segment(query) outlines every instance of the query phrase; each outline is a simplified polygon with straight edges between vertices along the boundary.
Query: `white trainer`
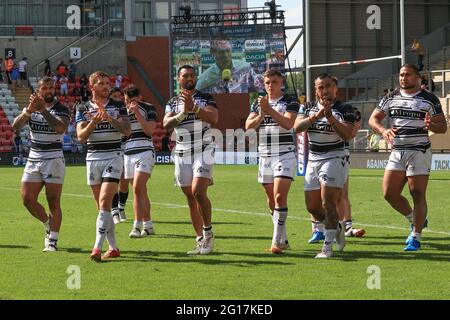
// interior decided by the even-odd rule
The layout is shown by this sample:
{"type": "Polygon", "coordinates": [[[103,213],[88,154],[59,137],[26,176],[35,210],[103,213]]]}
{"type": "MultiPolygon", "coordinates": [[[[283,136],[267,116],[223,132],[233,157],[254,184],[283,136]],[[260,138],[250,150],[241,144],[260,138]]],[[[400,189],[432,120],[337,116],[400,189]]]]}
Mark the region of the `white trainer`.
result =
{"type": "Polygon", "coordinates": [[[57,250],[57,246],[56,241],[52,240],[51,242],[50,239],[48,243],[42,251],[45,252],[56,252],[57,250]]]}
{"type": "Polygon", "coordinates": [[[350,228],[345,234],[346,237],[355,237],[360,238],[364,236],[365,234],[365,229],[362,229],[350,228]]]}
{"type": "Polygon", "coordinates": [[[188,255],[196,255],[200,254],[201,250],[202,242],[203,244],[203,239],[198,241],[197,240],[196,247],[192,250],[187,252],[188,255]]]}
{"type": "Polygon", "coordinates": [[[209,254],[213,251],[214,243],[214,237],[212,234],[211,237],[205,238],[204,239],[200,249],[200,254],[204,255],[209,254]]]}
{"type": "Polygon", "coordinates": [[[317,258],[329,258],[333,256],[333,253],[331,243],[329,244],[324,243],[322,248],[321,252],[320,252],[314,257],[317,258]]]}
{"type": "Polygon", "coordinates": [[[152,228],[146,229],[144,228],[141,233],[141,237],[144,237],[148,236],[156,234],[155,233],[153,226],[152,228]]]}
{"type": "Polygon", "coordinates": [[[141,238],[142,236],[141,230],[138,228],[132,228],[134,229],[130,232],[129,237],[132,238],[141,238]]]}
{"type": "Polygon", "coordinates": [[[127,221],[127,218],[124,210],[123,209],[119,209],[119,214],[120,222],[124,222],[127,221]]]}
{"type": "Polygon", "coordinates": [[[345,226],[344,222],[339,222],[338,225],[338,229],[336,235],[336,251],[343,251],[344,248],[346,243],[345,242],[345,226]]]}
{"type": "Polygon", "coordinates": [[[111,213],[113,218],[114,224],[118,224],[122,221],[120,221],[119,212],[117,211],[112,211],[112,213],[111,213]]]}

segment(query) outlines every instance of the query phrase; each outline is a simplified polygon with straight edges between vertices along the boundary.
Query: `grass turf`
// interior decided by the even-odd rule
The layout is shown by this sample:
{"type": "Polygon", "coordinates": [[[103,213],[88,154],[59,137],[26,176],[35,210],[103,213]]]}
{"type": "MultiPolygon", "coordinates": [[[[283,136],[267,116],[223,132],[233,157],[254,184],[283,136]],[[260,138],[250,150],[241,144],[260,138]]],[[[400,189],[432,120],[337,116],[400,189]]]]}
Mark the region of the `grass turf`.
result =
{"type": "MultiPolygon", "coordinates": [[[[95,237],[96,207],[85,179],[85,167],[67,167],[62,199],[63,218],[58,253],[43,253],[43,226],[28,214],[20,199],[20,179],[23,168],[0,168],[0,203],[2,215],[0,226],[0,299],[255,299],[450,299],[450,281],[448,275],[450,241],[450,198],[446,197],[450,184],[450,174],[433,171],[428,188],[429,228],[425,230],[421,250],[413,253],[403,252],[404,242],[409,232],[409,224],[385,202],[381,193],[382,170],[351,170],[350,191],[355,227],[365,227],[367,233],[363,239],[349,238],[344,253],[336,253],[332,259],[324,260],[313,259],[322,246],[308,244],[311,228],[304,204],[303,179],[298,177],[292,186],[289,196],[289,213],[287,228],[291,249],[279,256],[264,252],[271,244],[272,224],[267,212],[263,188],[256,182],[257,168],[253,166],[215,166],[214,178],[215,184],[208,190],[213,206],[213,228],[216,238],[215,254],[204,256],[189,256],[185,253],[196,245],[185,201],[180,189],[173,187],[173,165],[156,166],[148,186],[156,235],[142,239],[127,238],[132,226],[132,195],[130,194],[126,210],[129,220],[115,226],[121,258],[98,264],[90,261],[89,256],[95,237]],[[81,277],[81,289],[68,289],[69,266],[79,266],[81,277]],[[368,289],[367,282],[372,283],[369,266],[379,266],[381,289],[368,289]]],[[[41,203],[46,203],[43,192],[40,198],[41,203]]]]}

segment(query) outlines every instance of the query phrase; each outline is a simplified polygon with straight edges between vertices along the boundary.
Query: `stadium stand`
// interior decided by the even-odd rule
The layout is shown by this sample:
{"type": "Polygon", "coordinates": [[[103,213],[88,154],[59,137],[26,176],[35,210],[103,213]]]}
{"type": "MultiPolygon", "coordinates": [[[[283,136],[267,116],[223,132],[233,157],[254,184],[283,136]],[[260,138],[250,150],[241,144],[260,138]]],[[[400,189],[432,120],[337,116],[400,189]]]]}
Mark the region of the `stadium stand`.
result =
{"type": "MultiPolygon", "coordinates": [[[[30,88],[18,88],[14,96],[6,84],[0,84],[0,152],[10,152],[14,150],[14,132],[12,128],[12,124],[14,119],[28,103],[30,94],[36,90],[38,79],[35,77],[29,77],[30,88]]],[[[59,82],[55,82],[55,90],[58,101],[67,106],[71,112],[71,121],[74,126],[75,119],[76,105],[82,101],[79,92],[81,86],[80,81],[80,77],[76,77],[74,83],[68,83],[69,91],[67,96],[61,95],[59,82]]],[[[160,152],[162,148],[162,140],[166,134],[166,130],[163,127],[162,122],[158,122],[152,138],[153,138],[155,150],[160,152]]],[[[29,131],[29,127],[25,125],[20,134],[24,146],[28,146],[29,131]]],[[[124,75],[120,86],[123,89],[131,83],[130,77],[124,75]]],[[[71,150],[82,150],[83,148],[77,140],[73,139],[74,143],[76,144],[76,148],[71,150]]],[[[117,78],[115,76],[110,76],[110,82],[113,86],[117,78]]],[[[175,144],[172,140],[169,145],[171,150],[175,144]]]]}

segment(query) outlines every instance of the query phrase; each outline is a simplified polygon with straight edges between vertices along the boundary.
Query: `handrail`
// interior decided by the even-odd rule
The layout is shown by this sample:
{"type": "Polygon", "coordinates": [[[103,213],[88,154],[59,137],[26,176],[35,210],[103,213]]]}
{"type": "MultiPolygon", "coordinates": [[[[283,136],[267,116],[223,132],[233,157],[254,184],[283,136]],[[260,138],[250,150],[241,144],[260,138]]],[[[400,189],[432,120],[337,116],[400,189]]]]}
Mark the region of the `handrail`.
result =
{"type": "Polygon", "coordinates": [[[82,57],[84,58],[78,59],[75,63],[75,65],[77,65],[82,62],[86,59],[90,57],[92,55],[99,51],[108,45],[113,41],[115,40],[111,39],[105,43],[100,46],[101,47],[96,48],[96,49],[85,56],[82,57]]]}
{"type": "MultiPolygon", "coordinates": [[[[68,48],[74,45],[79,42],[80,42],[89,37],[103,28],[107,25],[111,23],[111,19],[88,33],[82,37],[68,44],[45,59],[36,64],[32,67],[32,69],[36,68],[36,77],[39,78],[39,68],[44,62],[45,64],[45,60],[50,59],[49,60],[56,56],[68,48]]],[[[122,19],[118,19],[116,20],[120,20],[122,19]]]]}
{"type": "Polygon", "coordinates": [[[151,80],[143,69],[138,60],[134,57],[128,56],[127,58],[128,60],[138,73],[148,88],[154,96],[163,109],[165,105],[165,101],[161,94],[151,80]]]}

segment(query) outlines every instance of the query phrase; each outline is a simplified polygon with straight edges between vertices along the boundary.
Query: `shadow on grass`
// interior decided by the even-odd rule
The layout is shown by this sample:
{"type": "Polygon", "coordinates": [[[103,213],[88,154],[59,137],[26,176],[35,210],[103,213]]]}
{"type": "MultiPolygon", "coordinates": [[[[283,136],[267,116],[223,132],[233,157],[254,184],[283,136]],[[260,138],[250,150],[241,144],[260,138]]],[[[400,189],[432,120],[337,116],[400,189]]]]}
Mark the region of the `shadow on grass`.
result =
{"type": "MultiPolygon", "coordinates": [[[[254,253],[241,253],[235,252],[217,251],[207,255],[189,255],[184,251],[175,252],[165,251],[126,250],[120,250],[121,257],[116,259],[110,259],[102,260],[102,263],[111,262],[139,262],[184,263],[197,263],[213,265],[224,264],[246,267],[258,265],[296,265],[294,263],[281,260],[284,258],[309,258],[310,254],[301,253],[291,250],[287,250],[282,254],[273,254],[264,250],[254,253]],[[224,256],[231,256],[246,257],[246,260],[224,259],[224,256]]],[[[69,253],[83,254],[90,255],[91,250],[79,248],[62,248],[58,251],[65,251],[69,253]]]]}
{"type": "MultiPolygon", "coordinates": [[[[448,253],[437,253],[433,250],[428,249],[433,246],[429,244],[424,244],[419,251],[413,252],[406,252],[402,249],[406,246],[402,243],[396,243],[395,251],[388,251],[360,250],[356,248],[352,248],[350,244],[343,252],[338,252],[334,251],[332,259],[345,261],[348,262],[357,261],[363,259],[373,259],[398,260],[411,261],[415,260],[438,261],[449,262],[450,256],[448,253]]],[[[307,249],[306,251],[313,255],[317,254],[318,250],[307,249]]],[[[439,250],[446,251],[450,250],[450,246],[449,245],[443,246],[445,249],[440,248],[439,250]]]]}
{"type": "MultiPolygon", "coordinates": [[[[379,246],[384,246],[388,245],[397,246],[401,246],[405,244],[406,236],[370,236],[372,237],[355,238],[351,238],[351,240],[347,242],[351,245],[352,243],[360,245],[379,246]],[[391,241],[385,241],[387,240],[393,240],[391,241]]],[[[431,247],[437,250],[450,251],[450,237],[434,237],[424,236],[421,242],[422,248],[431,247]],[[440,241],[444,243],[438,243],[435,241],[440,241]]]]}
{"type": "MultiPolygon", "coordinates": [[[[266,240],[270,241],[273,237],[265,236],[251,236],[235,235],[225,236],[221,235],[219,236],[215,236],[215,239],[228,239],[235,240],[233,239],[242,240],[266,240]]],[[[146,239],[157,238],[167,238],[186,239],[193,239],[196,237],[192,235],[171,234],[157,233],[156,234],[146,238],[146,239]]],[[[139,239],[134,239],[131,241],[139,241],[139,239]]]]}
{"type": "MultiPolygon", "coordinates": [[[[167,221],[153,220],[153,221],[156,225],[159,224],[165,224],[184,225],[191,225],[191,222],[189,221],[167,221]]],[[[213,225],[249,225],[252,223],[233,222],[226,222],[214,221],[213,225]]]]}
{"type": "Polygon", "coordinates": [[[306,255],[295,253],[288,253],[275,255],[267,252],[255,253],[247,253],[225,252],[218,251],[207,255],[189,255],[184,252],[176,252],[124,251],[121,254],[120,261],[125,262],[149,262],[172,263],[196,263],[208,265],[231,265],[243,267],[251,267],[261,265],[283,265],[285,266],[292,265],[296,263],[279,260],[283,257],[297,258],[306,257],[306,255]],[[229,255],[246,257],[247,259],[243,260],[229,259],[224,259],[224,255],[229,255]]]}
{"type": "Polygon", "coordinates": [[[0,244],[0,249],[27,249],[31,248],[30,246],[20,245],[10,245],[0,244]]]}

